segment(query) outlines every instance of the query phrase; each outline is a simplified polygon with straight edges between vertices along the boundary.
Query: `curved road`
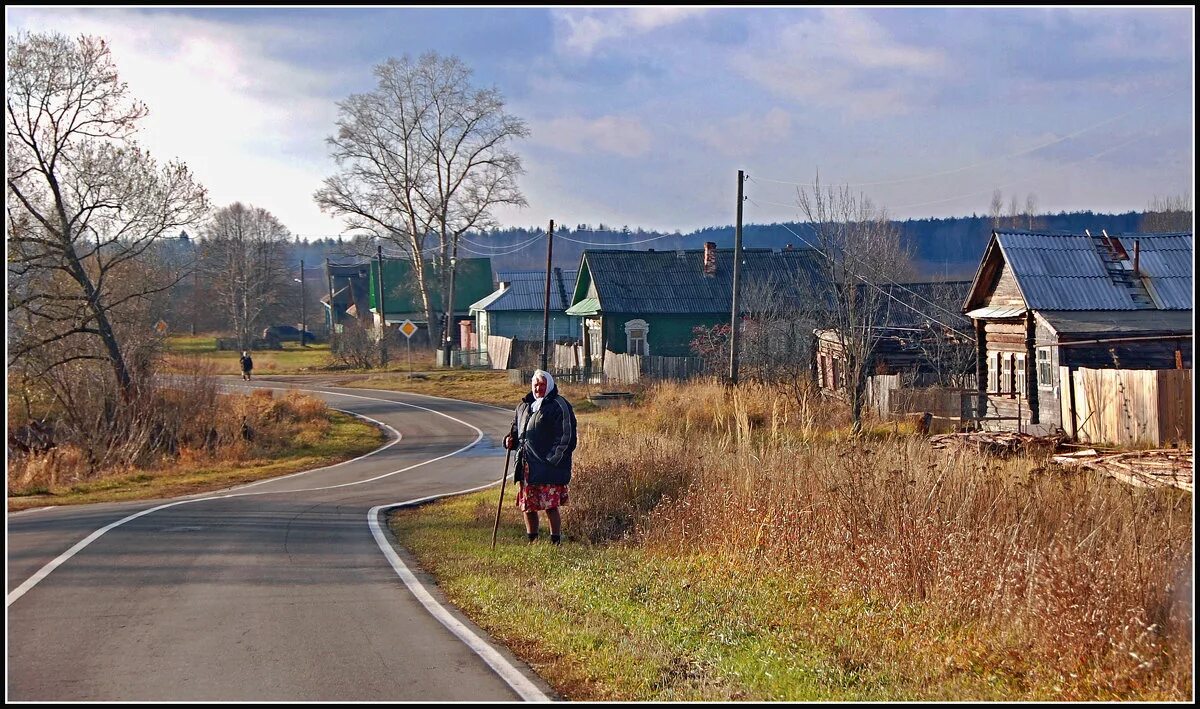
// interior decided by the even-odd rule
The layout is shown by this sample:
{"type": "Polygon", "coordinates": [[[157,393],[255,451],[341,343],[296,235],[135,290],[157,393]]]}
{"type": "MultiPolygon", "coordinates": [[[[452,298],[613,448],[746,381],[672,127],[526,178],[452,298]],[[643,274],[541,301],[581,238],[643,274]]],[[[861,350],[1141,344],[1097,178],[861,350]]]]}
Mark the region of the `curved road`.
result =
{"type": "MultiPolygon", "coordinates": [[[[393,428],[390,445],[347,463],[218,492],[166,500],[42,509],[8,515],[7,698],[11,700],[322,701],[438,701],[546,699],[553,696],[543,681],[443,602],[435,587],[396,546],[382,523],[382,506],[497,483],[504,462],[499,442],[512,415],[494,407],[396,392],[320,387],[318,393],[334,407],[374,419],[393,428]]],[[[289,384],[259,381],[248,386],[284,387],[289,384]]]]}

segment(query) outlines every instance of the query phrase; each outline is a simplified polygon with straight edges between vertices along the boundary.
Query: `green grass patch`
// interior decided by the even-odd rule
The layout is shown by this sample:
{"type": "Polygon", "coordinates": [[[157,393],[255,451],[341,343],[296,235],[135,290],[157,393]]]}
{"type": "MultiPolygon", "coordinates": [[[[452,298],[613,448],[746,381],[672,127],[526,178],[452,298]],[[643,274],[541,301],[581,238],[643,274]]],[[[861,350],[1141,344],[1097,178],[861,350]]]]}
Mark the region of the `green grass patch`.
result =
{"type": "Polygon", "coordinates": [[[212,463],[191,467],[169,465],[153,470],[138,470],[91,480],[32,490],[32,494],[7,497],[9,512],[47,505],[64,505],[165,498],[217,490],[347,460],[377,448],[384,439],[383,433],[375,427],[340,412],[330,412],[331,427],[327,435],[310,445],[296,445],[274,458],[212,463]]]}
{"type": "MultiPolygon", "coordinates": [[[[251,354],[255,364],[253,374],[262,375],[303,373],[327,368],[332,362],[328,343],[311,344],[306,347],[294,342],[286,342],[281,350],[255,350],[251,354]]],[[[190,357],[199,357],[213,363],[217,374],[240,374],[240,351],[217,351],[215,336],[199,336],[166,337],[168,358],[165,364],[166,371],[190,371],[180,359],[190,357]]]]}
{"type": "MultiPolygon", "coordinates": [[[[862,602],[822,609],[814,622],[803,580],[734,565],[725,560],[706,557],[664,558],[628,544],[603,545],[526,543],[518,515],[508,498],[495,553],[489,549],[498,489],[394,513],[390,525],[401,541],[436,578],[449,599],[488,632],[509,646],[569,700],[764,700],[771,701],[912,699],[916,694],[888,665],[837,647],[836,634],[843,623],[857,624],[862,602]]],[[[993,697],[993,693],[977,687],[974,697],[993,697]]]]}

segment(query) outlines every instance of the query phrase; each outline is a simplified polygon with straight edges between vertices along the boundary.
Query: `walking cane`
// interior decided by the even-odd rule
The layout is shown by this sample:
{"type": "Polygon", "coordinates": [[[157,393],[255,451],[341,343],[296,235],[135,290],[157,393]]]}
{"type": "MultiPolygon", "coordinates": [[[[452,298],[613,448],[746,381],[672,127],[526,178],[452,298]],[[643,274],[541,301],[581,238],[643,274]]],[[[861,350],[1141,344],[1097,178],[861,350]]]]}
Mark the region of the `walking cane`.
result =
{"type": "Polygon", "coordinates": [[[504,494],[508,473],[509,462],[511,454],[511,450],[506,450],[506,457],[500,497],[498,504],[494,528],[491,540],[491,548],[494,552],[501,512],[504,494]]]}

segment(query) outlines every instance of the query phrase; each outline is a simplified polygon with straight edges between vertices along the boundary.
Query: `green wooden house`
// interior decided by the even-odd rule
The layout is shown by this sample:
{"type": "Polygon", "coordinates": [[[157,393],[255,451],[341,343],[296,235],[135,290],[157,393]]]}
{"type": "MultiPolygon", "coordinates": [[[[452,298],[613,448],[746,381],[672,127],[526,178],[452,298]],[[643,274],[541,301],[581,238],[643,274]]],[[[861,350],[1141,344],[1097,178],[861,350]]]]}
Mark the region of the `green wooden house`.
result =
{"type": "MultiPolygon", "coordinates": [[[[694,328],[731,322],[733,249],[719,249],[710,241],[704,249],[671,251],[584,250],[570,307],[565,314],[583,318],[583,341],[592,364],[602,364],[603,352],[658,356],[690,356],[694,328]]],[[[823,281],[819,254],[811,250],[742,249],[741,283],[744,295],[749,288],[772,289],[785,306],[799,311],[809,303],[823,281]]]]}
{"type": "MultiPolygon", "coordinates": [[[[408,259],[383,259],[383,301],[386,323],[392,327],[410,319],[422,332],[427,333],[429,326],[412,264],[408,259]]],[[[454,287],[454,321],[469,317],[471,305],[493,291],[491,258],[466,258],[457,260],[454,287]]],[[[373,260],[370,264],[369,287],[369,306],[374,324],[380,322],[378,261],[373,260]]],[[[432,262],[425,262],[425,269],[431,285],[430,296],[436,317],[444,308],[438,267],[432,262]]],[[[441,327],[441,323],[435,323],[435,338],[441,327]]],[[[459,328],[454,327],[452,332],[457,341],[459,328]]]]}

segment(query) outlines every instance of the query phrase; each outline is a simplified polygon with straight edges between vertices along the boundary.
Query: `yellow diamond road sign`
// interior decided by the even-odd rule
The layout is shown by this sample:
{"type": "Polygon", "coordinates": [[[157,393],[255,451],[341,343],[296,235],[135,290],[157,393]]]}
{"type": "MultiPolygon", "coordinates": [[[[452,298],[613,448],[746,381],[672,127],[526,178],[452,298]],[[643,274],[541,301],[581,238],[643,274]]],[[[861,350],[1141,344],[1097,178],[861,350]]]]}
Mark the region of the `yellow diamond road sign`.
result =
{"type": "Polygon", "coordinates": [[[418,329],[416,325],[407,319],[399,326],[399,330],[409,339],[418,329]]]}

